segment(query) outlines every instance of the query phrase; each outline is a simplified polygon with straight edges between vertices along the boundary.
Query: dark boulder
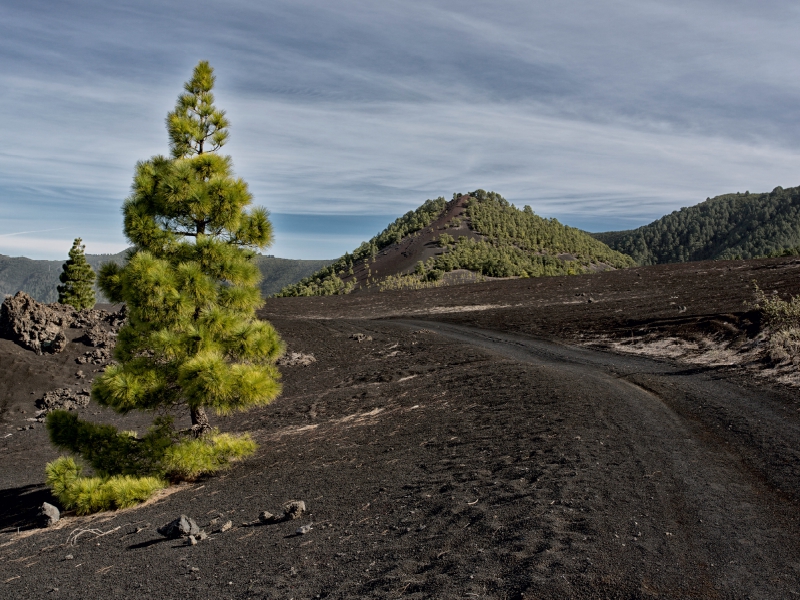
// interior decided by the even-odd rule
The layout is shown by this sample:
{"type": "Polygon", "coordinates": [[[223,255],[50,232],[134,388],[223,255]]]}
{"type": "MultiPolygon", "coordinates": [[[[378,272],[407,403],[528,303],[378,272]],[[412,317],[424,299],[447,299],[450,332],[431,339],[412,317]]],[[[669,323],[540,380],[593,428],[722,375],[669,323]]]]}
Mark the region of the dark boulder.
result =
{"type": "Polygon", "coordinates": [[[25,293],[20,291],[15,296],[6,298],[0,308],[0,336],[5,337],[38,354],[61,352],[66,346],[68,341],[63,329],[70,326],[74,320],[76,312],[71,306],[56,304],[41,304],[25,293]]]}
{"type": "Polygon", "coordinates": [[[176,539],[191,536],[198,536],[200,533],[200,529],[195,520],[182,514],[180,517],[157,529],[158,533],[167,538],[176,539]]]}

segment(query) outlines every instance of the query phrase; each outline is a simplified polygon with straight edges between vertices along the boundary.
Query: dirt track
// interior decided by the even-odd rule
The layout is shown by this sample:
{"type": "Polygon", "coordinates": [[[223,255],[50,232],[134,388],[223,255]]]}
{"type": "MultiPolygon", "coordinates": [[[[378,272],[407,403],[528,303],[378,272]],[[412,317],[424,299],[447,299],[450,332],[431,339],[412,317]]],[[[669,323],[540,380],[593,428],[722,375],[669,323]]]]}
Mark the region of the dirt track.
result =
{"type": "MultiPolygon", "coordinates": [[[[640,329],[708,334],[714,321],[746,323],[751,275],[767,272],[761,286],[797,293],[792,261],[697,264],[691,270],[653,268],[583,277],[501,282],[412,293],[271,301],[265,311],[294,350],[315,353],[316,364],[284,369],[285,395],[266,409],[216,420],[224,430],[252,431],[262,445],[257,456],[222,476],[193,484],[152,505],[90,519],[67,518],[60,529],[25,534],[32,507],[44,497],[39,469],[55,454],[41,429],[17,433],[15,412],[2,415],[12,436],[2,440],[1,497],[15,506],[0,519],[0,594],[10,598],[58,597],[103,597],[327,598],[790,598],[800,594],[800,456],[800,406],[796,389],[772,383],[739,366],[699,368],[669,361],[619,355],[577,346],[578,335],[640,329]],[[154,529],[183,511],[205,525],[220,513],[237,526],[192,548],[161,540],[154,529]],[[301,522],[259,527],[239,526],[293,498],[305,499],[312,514],[301,522]],[[695,304],[679,314],[673,296],[692,290],[695,304]],[[111,532],[99,539],[87,532],[72,546],[69,533],[89,528],[111,532]],[[649,296],[635,292],[640,275],[647,278],[649,296]],[[313,532],[295,537],[298,524],[314,523],[313,532]],[[358,331],[374,338],[361,344],[349,337],[358,331]],[[694,271],[720,269],[715,278],[694,271]]],[[[131,422],[91,406],[96,416],[129,428],[131,422]]],[[[9,408],[35,398],[23,389],[10,394],[9,408]]],[[[67,372],[56,357],[46,357],[56,378],[67,372]]],[[[4,362],[18,349],[0,346],[4,362]]]]}

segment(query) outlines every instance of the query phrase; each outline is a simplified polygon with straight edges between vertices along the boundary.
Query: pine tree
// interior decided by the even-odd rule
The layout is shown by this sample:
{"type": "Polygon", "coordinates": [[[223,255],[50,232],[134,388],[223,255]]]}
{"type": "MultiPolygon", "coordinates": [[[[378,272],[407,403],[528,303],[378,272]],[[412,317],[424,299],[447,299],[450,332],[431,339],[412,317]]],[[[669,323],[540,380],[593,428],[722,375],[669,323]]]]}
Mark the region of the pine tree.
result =
{"type": "Polygon", "coordinates": [[[272,230],[267,211],[259,207],[248,208],[253,199],[246,183],[233,175],[231,158],[217,153],[228,138],[226,113],[216,108],[211,90],[215,80],[211,66],[202,60],[166,120],[172,157],[157,156],[137,164],[130,198],[124,202],[124,233],[133,246],[124,267],[113,264],[102,265],[99,285],[113,302],[126,302],[129,312],[128,323],[119,333],[115,356],[119,364],[110,367],[95,381],[92,398],[121,412],[184,405],[189,409],[194,435],[198,437],[210,431],[206,408],[221,414],[266,404],[280,394],[279,374],[273,364],[283,351],[283,344],[271,324],[257,319],[254,311],[263,304],[258,284],[261,275],[254,261],[255,250],[268,247],[272,241],[272,230]]]}
{"type": "Polygon", "coordinates": [[[64,263],[62,272],[58,279],[64,284],[57,287],[59,295],[58,303],[70,305],[79,310],[93,307],[96,301],[94,287],[96,276],[92,268],[88,263],[85,256],[85,249],[81,238],[76,238],[69,252],[69,259],[64,263]]]}

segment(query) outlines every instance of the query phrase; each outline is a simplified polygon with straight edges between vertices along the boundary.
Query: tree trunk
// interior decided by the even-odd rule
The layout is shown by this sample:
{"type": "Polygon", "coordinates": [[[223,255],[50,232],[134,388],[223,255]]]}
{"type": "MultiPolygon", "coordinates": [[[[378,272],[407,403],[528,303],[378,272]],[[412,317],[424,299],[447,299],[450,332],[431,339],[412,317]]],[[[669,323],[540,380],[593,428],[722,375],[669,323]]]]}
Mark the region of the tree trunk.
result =
{"type": "Polygon", "coordinates": [[[211,430],[208,417],[203,407],[199,407],[191,409],[191,415],[192,425],[191,429],[195,437],[201,437],[211,430]]]}

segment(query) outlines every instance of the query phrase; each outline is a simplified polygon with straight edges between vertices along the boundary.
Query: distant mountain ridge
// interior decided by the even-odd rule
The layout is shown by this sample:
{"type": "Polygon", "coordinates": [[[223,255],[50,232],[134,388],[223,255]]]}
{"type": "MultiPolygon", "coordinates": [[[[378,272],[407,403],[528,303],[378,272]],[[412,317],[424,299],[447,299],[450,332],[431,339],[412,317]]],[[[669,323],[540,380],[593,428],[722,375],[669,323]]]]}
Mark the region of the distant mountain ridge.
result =
{"type": "Polygon", "coordinates": [[[649,224],[633,230],[590,234],[615,250],[630,255],[639,265],[645,265],[715,259],[754,258],[796,251],[800,244],[800,187],[788,188],[776,187],[772,192],[755,194],[747,192],[721,195],[696,205],[675,211],[649,224]]]}
{"type": "MultiPolygon", "coordinates": [[[[60,261],[34,260],[22,257],[11,257],[0,254],[0,300],[5,296],[14,294],[18,291],[24,291],[40,302],[55,302],[58,298],[57,287],[62,266],[66,259],[66,250],[65,259],[60,261]]],[[[256,260],[262,275],[261,287],[262,295],[266,297],[330,264],[332,260],[300,260],[286,259],[257,255],[256,260]]],[[[87,260],[96,273],[102,263],[109,262],[123,263],[125,259],[125,251],[115,254],[86,254],[87,260]]],[[[98,301],[103,301],[102,296],[98,296],[98,301]]]]}
{"type": "Polygon", "coordinates": [[[630,257],[612,250],[585,232],[536,215],[529,206],[520,211],[497,193],[477,190],[468,194],[455,194],[449,203],[442,197],[427,201],[414,211],[410,211],[392,223],[382,232],[325,268],[281,291],[277,296],[302,296],[344,294],[360,289],[406,289],[470,281],[486,277],[532,277],[544,275],[569,275],[630,266],[634,264],[630,257]]]}

